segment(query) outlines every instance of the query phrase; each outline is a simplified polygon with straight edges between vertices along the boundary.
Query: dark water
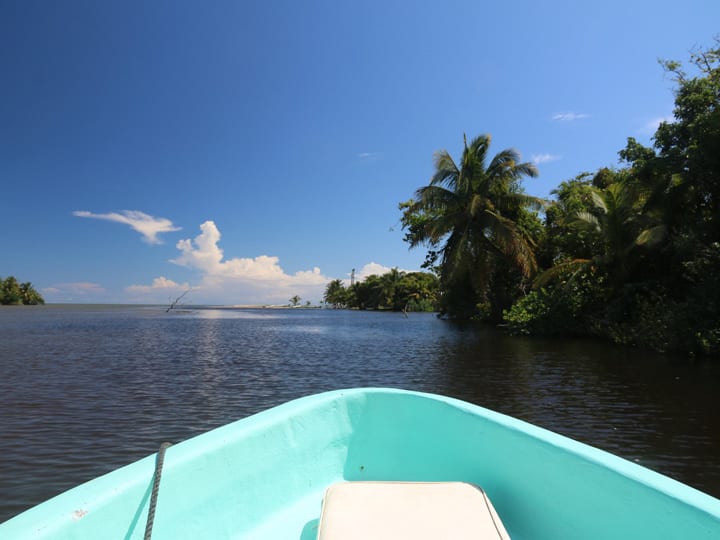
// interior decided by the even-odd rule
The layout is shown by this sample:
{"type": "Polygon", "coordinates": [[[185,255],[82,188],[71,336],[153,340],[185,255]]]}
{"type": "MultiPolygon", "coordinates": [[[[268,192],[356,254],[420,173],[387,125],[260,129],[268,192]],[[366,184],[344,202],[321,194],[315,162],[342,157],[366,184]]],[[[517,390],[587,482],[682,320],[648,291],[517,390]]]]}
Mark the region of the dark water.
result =
{"type": "Polygon", "coordinates": [[[717,395],[720,365],[708,362],[696,364],[585,340],[536,340],[508,337],[496,329],[440,321],[431,315],[315,310],[251,310],[203,309],[166,314],[162,308],[105,306],[48,306],[0,309],[0,521],[84,481],[155,452],[160,442],[181,440],[296,397],[342,387],[391,386],[450,395],[529,421],[629,459],[720,497],[720,406],[717,395]]]}

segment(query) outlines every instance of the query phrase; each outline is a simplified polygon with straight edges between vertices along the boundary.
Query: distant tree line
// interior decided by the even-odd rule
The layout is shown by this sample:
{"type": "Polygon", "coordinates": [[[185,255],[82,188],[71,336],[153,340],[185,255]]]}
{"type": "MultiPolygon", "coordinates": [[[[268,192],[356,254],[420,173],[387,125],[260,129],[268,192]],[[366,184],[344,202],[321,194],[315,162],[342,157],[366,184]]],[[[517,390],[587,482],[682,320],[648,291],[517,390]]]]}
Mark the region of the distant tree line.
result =
{"type": "Polygon", "coordinates": [[[30,282],[19,283],[15,277],[11,276],[4,279],[0,278],[0,305],[30,305],[45,304],[44,300],[40,294],[33,288],[30,282]]]}
{"type": "Polygon", "coordinates": [[[404,311],[436,311],[439,286],[438,278],[433,274],[425,272],[404,272],[395,268],[383,275],[370,275],[363,280],[346,287],[340,279],[331,281],[326,288],[324,296],[324,302],[333,308],[341,308],[404,311]]]}
{"type": "Polygon", "coordinates": [[[688,74],[679,62],[663,61],[663,66],[676,82],[674,120],[659,124],[650,149],[629,137],[625,148],[619,152],[622,167],[581,174],[560,184],[553,192],[555,200],[545,201],[526,195],[520,180],[538,174],[534,164],[520,162],[517,152],[507,149],[491,157],[489,153],[490,137],[484,134],[464,144],[461,160],[457,164],[445,150],[435,155],[435,172],[429,184],[400,206],[407,241],[411,247],[423,246],[428,249],[425,265],[439,275],[439,310],[448,317],[473,318],[507,324],[511,332],[522,334],[572,334],[601,336],[619,343],[697,354],[720,355],[720,45],[693,53],[690,58],[693,74],[688,74]]]}

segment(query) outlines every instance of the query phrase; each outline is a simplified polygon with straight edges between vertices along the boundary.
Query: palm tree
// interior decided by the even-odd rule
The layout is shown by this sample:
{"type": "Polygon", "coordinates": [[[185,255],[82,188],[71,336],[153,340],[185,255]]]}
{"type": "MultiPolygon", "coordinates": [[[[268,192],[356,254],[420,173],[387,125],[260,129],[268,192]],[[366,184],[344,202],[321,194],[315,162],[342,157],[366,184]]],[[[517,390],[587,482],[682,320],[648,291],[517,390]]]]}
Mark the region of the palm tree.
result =
{"type": "Polygon", "coordinates": [[[327,284],[324,296],[324,300],[326,303],[331,305],[335,308],[343,307],[347,302],[347,290],[340,279],[336,279],[327,284]]]}
{"type": "Polygon", "coordinates": [[[399,284],[405,274],[396,267],[380,276],[381,294],[380,300],[383,307],[392,307],[394,303],[394,298],[398,284],[399,284]]]}
{"type": "MultiPolygon", "coordinates": [[[[518,152],[512,149],[503,150],[487,162],[491,139],[489,135],[480,135],[468,144],[466,136],[460,165],[456,164],[446,150],[435,153],[435,172],[428,185],[417,190],[414,201],[407,209],[403,217],[403,225],[411,230],[406,237],[412,248],[423,244],[436,251],[440,262],[440,277],[446,292],[455,293],[461,288],[470,289],[472,298],[461,311],[466,311],[469,306],[489,301],[490,286],[500,271],[514,271],[523,279],[529,278],[537,269],[534,241],[518,221],[529,207],[542,208],[543,201],[524,193],[519,183],[524,176],[535,177],[539,173],[533,164],[521,161],[518,152]]],[[[492,311],[499,312],[504,306],[495,305],[492,311]]],[[[468,297],[464,292],[458,296],[468,297]]],[[[469,313],[455,313],[462,316],[469,313]]]]}
{"type": "Polygon", "coordinates": [[[44,300],[40,294],[36,291],[30,282],[20,283],[20,288],[22,300],[23,305],[33,305],[44,304],[44,300]]]}
{"type": "Polygon", "coordinates": [[[647,249],[655,247],[666,237],[667,227],[649,215],[635,187],[628,183],[617,182],[611,184],[604,189],[588,186],[592,206],[590,211],[580,211],[576,213],[575,226],[590,232],[596,237],[599,250],[592,258],[571,258],[557,264],[540,274],[535,281],[535,287],[541,286],[561,275],[570,275],[570,280],[580,272],[593,267],[602,269],[612,276],[615,286],[623,283],[638,260],[639,248],[647,249]]]}

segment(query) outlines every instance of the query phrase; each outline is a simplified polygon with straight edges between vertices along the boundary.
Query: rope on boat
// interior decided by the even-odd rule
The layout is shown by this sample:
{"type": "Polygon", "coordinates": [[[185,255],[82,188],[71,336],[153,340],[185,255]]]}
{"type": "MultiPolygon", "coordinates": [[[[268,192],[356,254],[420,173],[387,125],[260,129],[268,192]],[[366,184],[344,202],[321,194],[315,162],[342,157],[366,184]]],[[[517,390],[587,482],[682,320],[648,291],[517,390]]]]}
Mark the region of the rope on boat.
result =
{"type": "Polygon", "coordinates": [[[144,540],[150,540],[152,535],[152,531],[158,494],[164,459],[166,449],[172,444],[168,442],[163,442],[160,446],[159,450],[157,454],[153,483],[145,531],[144,540]]]}

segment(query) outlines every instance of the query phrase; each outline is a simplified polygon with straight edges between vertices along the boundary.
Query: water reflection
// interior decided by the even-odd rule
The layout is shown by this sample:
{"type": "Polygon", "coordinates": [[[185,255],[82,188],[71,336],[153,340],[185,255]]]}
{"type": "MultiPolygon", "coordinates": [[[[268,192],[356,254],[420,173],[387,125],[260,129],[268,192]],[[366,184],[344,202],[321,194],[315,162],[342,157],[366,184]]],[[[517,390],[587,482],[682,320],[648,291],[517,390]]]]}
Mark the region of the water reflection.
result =
{"type": "Polygon", "coordinates": [[[228,307],[191,307],[189,308],[177,309],[166,312],[168,317],[182,317],[196,319],[249,319],[253,320],[262,319],[278,319],[285,318],[281,310],[259,309],[248,309],[228,307]]]}

